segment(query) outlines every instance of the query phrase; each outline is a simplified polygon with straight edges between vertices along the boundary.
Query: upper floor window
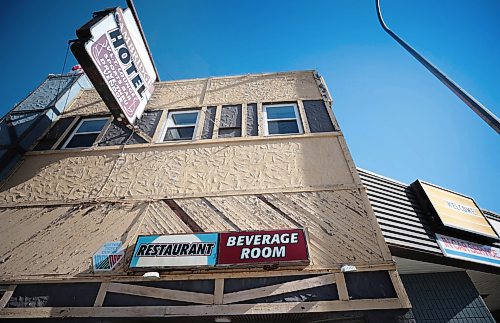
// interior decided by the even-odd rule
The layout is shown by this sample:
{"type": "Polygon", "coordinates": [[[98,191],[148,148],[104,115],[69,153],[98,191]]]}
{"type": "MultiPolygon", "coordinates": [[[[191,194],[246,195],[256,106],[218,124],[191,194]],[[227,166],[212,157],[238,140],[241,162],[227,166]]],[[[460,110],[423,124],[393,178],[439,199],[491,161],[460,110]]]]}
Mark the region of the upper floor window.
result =
{"type": "Polygon", "coordinates": [[[81,119],[74,131],[72,132],[63,145],[62,148],[78,148],[91,147],[94,143],[109,119],[107,116],[103,118],[95,118],[81,119]]]}
{"type": "Polygon", "coordinates": [[[162,137],[164,141],[191,140],[193,139],[195,134],[199,116],[199,111],[189,110],[191,111],[177,111],[169,112],[164,133],[162,137]]]}
{"type": "Polygon", "coordinates": [[[301,133],[303,132],[301,123],[298,111],[296,104],[279,104],[277,105],[264,105],[264,109],[265,129],[266,135],[294,134],[301,133]]]}

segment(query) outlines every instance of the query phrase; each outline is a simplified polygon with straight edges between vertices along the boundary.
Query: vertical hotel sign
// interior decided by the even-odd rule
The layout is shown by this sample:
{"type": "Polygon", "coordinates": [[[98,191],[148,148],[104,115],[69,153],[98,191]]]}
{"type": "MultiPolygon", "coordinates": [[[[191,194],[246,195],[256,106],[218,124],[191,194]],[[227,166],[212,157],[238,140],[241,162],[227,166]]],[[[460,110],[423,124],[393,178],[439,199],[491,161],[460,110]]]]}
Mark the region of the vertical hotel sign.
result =
{"type": "Polygon", "coordinates": [[[136,118],[140,118],[148,101],[153,93],[156,76],[154,66],[135,20],[129,9],[117,8],[96,13],[93,19],[77,30],[78,40],[71,45],[72,51],[103,100],[114,115],[118,117],[124,117],[131,124],[135,123],[136,118]]]}

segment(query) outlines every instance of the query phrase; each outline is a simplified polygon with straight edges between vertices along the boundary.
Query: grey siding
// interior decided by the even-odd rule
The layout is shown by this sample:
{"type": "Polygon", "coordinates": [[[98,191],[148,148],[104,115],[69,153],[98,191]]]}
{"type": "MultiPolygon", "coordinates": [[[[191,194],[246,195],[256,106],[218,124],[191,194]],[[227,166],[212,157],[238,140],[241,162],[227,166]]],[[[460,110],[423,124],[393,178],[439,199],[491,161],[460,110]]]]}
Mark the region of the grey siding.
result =
{"type": "Polygon", "coordinates": [[[246,123],[247,129],[247,135],[250,136],[257,136],[258,134],[258,119],[257,108],[257,104],[248,104],[247,107],[247,119],[246,123]]]}
{"type": "Polygon", "coordinates": [[[398,246],[441,255],[441,251],[437,243],[428,217],[419,206],[417,199],[411,188],[407,185],[402,184],[368,172],[358,169],[362,182],[366,186],[369,199],[387,243],[398,246]]]}
{"type": "Polygon", "coordinates": [[[407,318],[414,318],[416,322],[437,323],[449,322],[462,323],[485,322],[495,322],[491,314],[468,276],[465,272],[450,272],[446,273],[418,274],[405,275],[401,275],[401,278],[412,305],[412,309],[407,318]]]}
{"type": "MultiPolygon", "coordinates": [[[[98,145],[103,146],[130,144],[146,143],[146,140],[136,134],[131,136],[132,132],[131,130],[122,124],[115,121],[114,120],[98,145]]],[[[161,115],[161,111],[147,111],[143,114],[142,118],[137,121],[137,125],[141,131],[142,131],[150,137],[152,137],[158,124],[161,115]]]]}
{"type": "Polygon", "coordinates": [[[38,143],[34,149],[36,151],[47,150],[51,148],[63,134],[65,130],[69,127],[71,123],[76,117],[68,117],[66,118],[62,118],[56,122],[42,140],[38,143]]]}
{"type": "Polygon", "coordinates": [[[216,112],[216,107],[212,106],[207,108],[205,115],[204,127],[203,127],[201,139],[211,139],[213,134],[214,125],[216,112]]]}
{"type": "Polygon", "coordinates": [[[326,107],[323,100],[311,100],[309,101],[303,101],[305,113],[306,115],[310,130],[312,133],[323,132],[331,132],[335,130],[329,115],[326,107]]]}
{"type": "MultiPolygon", "coordinates": [[[[358,169],[362,181],[367,190],[367,194],[386,242],[391,246],[406,248],[441,256],[442,253],[435,239],[435,230],[430,216],[423,211],[414,192],[410,186],[364,170],[358,169]]],[[[490,211],[482,210],[486,217],[497,221],[500,217],[496,214],[490,211]]],[[[497,242],[492,244],[496,247],[500,247],[500,243],[497,242]]],[[[468,238],[458,236],[458,238],[468,238]]]]}
{"type": "Polygon", "coordinates": [[[241,137],[241,131],[242,109],[241,105],[229,105],[225,106],[222,106],[221,117],[219,129],[219,138],[237,137],[241,137]]]}

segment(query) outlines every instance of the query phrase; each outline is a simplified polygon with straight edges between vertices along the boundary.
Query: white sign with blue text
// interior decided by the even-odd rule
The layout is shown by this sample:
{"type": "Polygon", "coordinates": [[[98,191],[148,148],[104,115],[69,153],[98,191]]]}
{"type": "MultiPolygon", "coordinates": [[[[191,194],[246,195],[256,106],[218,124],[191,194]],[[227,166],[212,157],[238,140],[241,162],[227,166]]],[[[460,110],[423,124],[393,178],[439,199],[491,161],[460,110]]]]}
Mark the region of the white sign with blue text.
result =
{"type": "Polygon", "coordinates": [[[444,255],[447,257],[469,261],[493,266],[500,267],[500,249],[492,246],[479,244],[443,235],[436,234],[436,239],[444,255]]]}
{"type": "Polygon", "coordinates": [[[191,234],[144,236],[139,236],[134,251],[130,265],[131,269],[167,267],[181,267],[212,266],[216,266],[217,255],[218,233],[198,233],[196,234],[191,234]]]}

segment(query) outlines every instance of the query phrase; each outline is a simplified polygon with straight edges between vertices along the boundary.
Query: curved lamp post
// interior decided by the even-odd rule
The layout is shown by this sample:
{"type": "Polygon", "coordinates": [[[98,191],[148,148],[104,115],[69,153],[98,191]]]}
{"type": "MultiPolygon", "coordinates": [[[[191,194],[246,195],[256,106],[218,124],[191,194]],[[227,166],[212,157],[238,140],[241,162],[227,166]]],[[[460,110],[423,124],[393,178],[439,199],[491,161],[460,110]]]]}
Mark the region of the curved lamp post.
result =
{"type": "Polygon", "coordinates": [[[378,19],[383,29],[403,47],[433,74],[454,93],[478,115],[487,123],[500,135],[500,122],[498,118],[473,97],[455,83],[452,79],[447,76],[404,41],[391,30],[387,26],[384,21],[381,13],[379,0],[376,0],[376,3],[378,19]]]}

